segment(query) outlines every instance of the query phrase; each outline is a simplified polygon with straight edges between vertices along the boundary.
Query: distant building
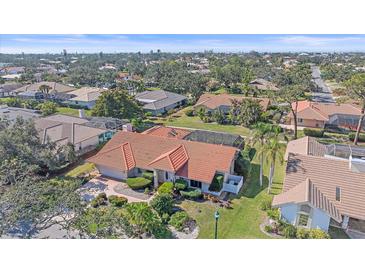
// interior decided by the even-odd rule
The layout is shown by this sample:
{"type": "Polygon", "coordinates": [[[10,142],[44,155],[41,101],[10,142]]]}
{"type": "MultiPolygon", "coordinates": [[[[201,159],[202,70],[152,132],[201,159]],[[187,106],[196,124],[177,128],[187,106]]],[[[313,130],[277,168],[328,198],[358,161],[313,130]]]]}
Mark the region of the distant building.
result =
{"type": "Polygon", "coordinates": [[[21,87],[22,85],[23,84],[15,83],[8,83],[4,84],[1,84],[0,87],[0,98],[5,97],[9,97],[14,95],[14,90],[21,87]]]}
{"type": "Polygon", "coordinates": [[[84,107],[90,109],[95,105],[97,99],[101,94],[104,90],[99,88],[91,87],[83,87],[72,91],[67,93],[67,94],[72,96],[73,97],[67,100],[67,104],[84,107]]]}

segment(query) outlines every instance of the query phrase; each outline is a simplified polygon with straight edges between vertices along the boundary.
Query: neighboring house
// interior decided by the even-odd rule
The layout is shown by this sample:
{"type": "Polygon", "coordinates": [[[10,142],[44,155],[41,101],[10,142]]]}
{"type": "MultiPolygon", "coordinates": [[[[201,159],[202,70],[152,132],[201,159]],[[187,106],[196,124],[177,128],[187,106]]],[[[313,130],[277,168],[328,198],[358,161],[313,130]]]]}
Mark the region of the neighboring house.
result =
{"type": "Polygon", "coordinates": [[[201,96],[197,102],[194,107],[195,111],[201,108],[205,108],[208,111],[212,111],[219,110],[226,114],[228,114],[232,106],[232,100],[236,100],[240,101],[246,99],[258,100],[264,112],[265,111],[266,111],[271,101],[267,98],[245,97],[240,95],[226,94],[224,93],[216,95],[208,93],[206,93],[201,96]]]}
{"type": "Polygon", "coordinates": [[[81,88],[67,93],[67,94],[72,96],[73,97],[66,101],[68,104],[83,107],[89,109],[91,109],[96,103],[97,98],[100,96],[103,91],[102,89],[94,87],[83,87],[81,88]]]}
{"type": "MultiPolygon", "coordinates": [[[[353,105],[349,104],[321,103],[317,102],[305,101],[299,101],[297,107],[297,125],[302,127],[323,128],[327,125],[335,125],[341,127],[352,129],[356,129],[359,118],[361,114],[361,110],[357,107],[353,105]]],[[[288,117],[290,125],[294,125],[294,121],[292,113],[289,113],[288,117]]],[[[296,103],[293,103],[293,108],[296,109],[296,103]]]]}
{"type": "Polygon", "coordinates": [[[22,84],[14,83],[8,83],[4,84],[1,84],[0,87],[0,98],[5,97],[9,97],[14,95],[14,90],[15,90],[23,85],[22,84]]]}
{"type": "Polygon", "coordinates": [[[20,67],[8,66],[10,67],[5,67],[0,69],[0,74],[20,74],[25,72],[25,68],[24,67],[20,67]]]}
{"type": "Polygon", "coordinates": [[[156,90],[152,91],[146,91],[139,93],[134,98],[139,102],[143,104],[143,108],[146,112],[150,112],[155,115],[163,114],[170,110],[183,105],[187,102],[187,97],[182,95],[162,90],[156,90]]]}
{"type": "Polygon", "coordinates": [[[40,82],[32,84],[27,85],[17,89],[14,91],[17,93],[29,91],[40,91],[39,88],[43,85],[49,86],[50,88],[49,93],[67,93],[72,91],[76,89],[73,87],[58,83],[54,82],[50,82],[42,81],[44,82],[40,82]]]}
{"type": "Polygon", "coordinates": [[[0,105],[0,119],[5,119],[5,118],[11,122],[13,122],[19,117],[23,118],[25,120],[37,118],[41,116],[40,112],[38,110],[34,110],[28,109],[23,108],[9,107],[6,105],[0,105]]]}
{"type": "Polygon", "coordinates": [[[365,149],[356,148],[354,149],[344,146],[340,146],[336,149],[333,145],[326,146],[317,142],[314,138],[305,137],[289,143],[286,154],[287,161],[286,173],[282,193],[274,197],[272,206],[280,209],[281,217],[290,223],[299,227],[310,228],[319,228],[327,232],[330,225],[338,226],[346,229],[353,229],[365,232],[365,159],[364,161],[365,149]]]}
{"type": "Polygon", "coordinates": [[[141,176],[143,172],[149,171],[154,173],[154,185],[156,189],[160,183],[167,181],[175,182],[179,177],[188,183],[189,187],[201,189],[205,193],[209,193],[215,195],[219,195],[223,192],[238,193],[243,184],[243,177],[234,175],[234,164],[239,151],[238,149],[230,147],[183,140],[176,138],[163,137],[126,131],[118,132],[95,156],[93,156],[87,160],[94,163],[101,174],[105,176],[120,180],[124,180],[130,177],[141,176]],[[222,189],[217,192],[210,191],[209,188],[212,183],[214,177],[219,174],[224,176],[224,181],[222,189]]]}
{"type": "Polygon", "coordinates": [[[264,90],[264,91],[268,90],[275,91],[280,90],[271,82],[261,78],[257,78],[249,83],[250,86],[258,89],[259,90],[264,90]]]}
{"type": "Polygon", "coordinates": [[[155,136],[181,139],[191,141],[201,142],[206,143],[220,145],[230,146],[238,148],[243,148],[244,144],[244,139],[240,135],[218,132],[202,130],[188,130],[179,128],[159,126],[155,126],[141,133],[143,134],[147,134],[155,136]]]}
{"type": "Polygon", "coordinates": [[[86,126],[85,124],[89,120],[70,116],[57,114],[35,120],[35,126],[43,143],[50,141],[54,142],[59,145],[65,145],[69,143],[73,144],[76,152],[82,154],[95,149],[100,144],[112,138],[113,132],[109,130],[86,126]]]}
{"type": "Polygon", "coordinates": [[[18,79],[21,77],[21,74],[8,74],[6,75],[1,76],[1,78],[4,78],[2,79],[10,81],[18,79]]]}

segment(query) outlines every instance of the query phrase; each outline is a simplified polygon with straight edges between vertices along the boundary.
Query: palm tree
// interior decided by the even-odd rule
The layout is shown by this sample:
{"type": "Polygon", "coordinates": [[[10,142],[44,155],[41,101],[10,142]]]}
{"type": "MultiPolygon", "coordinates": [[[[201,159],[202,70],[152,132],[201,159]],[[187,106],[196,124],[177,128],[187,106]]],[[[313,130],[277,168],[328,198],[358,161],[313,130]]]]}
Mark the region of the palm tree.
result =
{"type": "Polygon", "coordinates": [[[49,92],[52,88],[50,86],[46,85],[41,85],[40,87],[39,85],[39,90],[43,93],[47,94],[47,96],[49,92]]]}
{"type": "Polygon", "coordinates": [[[254,127],[252,138],[252,144],[255,145],[259,143],[260,145],[260,150],[259,154],[260,162],[260,185],[262,188],[263,182],[263,168],[264,162],[263,151],[261,150],[264,146],[266,140],[266,136],[270,130],[269,125],[261,122],[258,122],[254,127]]]}
{"type": "Polygon", "coordinates": [[[278,158],[281,163],[283,160],[283,154],[280,143],[279,138],[280,135],[275,132],[271,134],[270,133],[269,139],[268,139],[266,144],[262,147],[261,151],[265,154],[267,163],[271,162],[270,163],[269,182],[268,189],[268,193],[270,193],[272,185],[275,169],[275,163],[278,158]]]}

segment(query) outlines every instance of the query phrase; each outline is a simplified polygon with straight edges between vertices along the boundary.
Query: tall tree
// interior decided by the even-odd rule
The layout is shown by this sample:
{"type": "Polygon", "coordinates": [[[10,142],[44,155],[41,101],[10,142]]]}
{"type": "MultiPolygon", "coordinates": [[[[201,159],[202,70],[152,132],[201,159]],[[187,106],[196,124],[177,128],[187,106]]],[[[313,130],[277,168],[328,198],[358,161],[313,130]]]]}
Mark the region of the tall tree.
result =
{"type": "Polygon", "coordinates": [[[251,126],[259,121],[261,117],[263,111],[261,106],[258,100],[251,99],[247,98],[240,100],[235,100],[237,99],[232,100],[232,106],[230,112],[230,116],[233,124],[238,124],[248,127],[246,126],[251,126]]]}
{"type": "Polygon", "coordinates": [[[278,134],[275,134],[271,135],[267,142],[262,148],[259,152],[263,152],[265,155],[267,163],[270,163],[269,182],[268,189],[268,193],[272,192],[271,191],[272,185],[275,169],[275,164],[277,159],[282,162],[283,160],[283,154],[279,139],[279,135],[278,134]]]}
{"type": "Polygon", "coordinates": [[[361,110],[361,114],[359,119],[355,137],[354,140],[354,144],[357,145],[360,133],[362,128],[365,115],[365,73],[360,73],[362,74],[357,74],[352,76],[349,80],[345,82],[347,89],[348,96],[355,100],[360,104],[361,110]]]}
{"type": "Polygon", "coordinates": [[[47,94],[48,95],[50,90],[53,88],[47,85],[41,85],[40,87],[39,85],[39,90],[43,93],[47,94]]]}
{"type": "Polygon", "coordinates": [[[142,115],[142,110],[135,99],[129,95],[126,91],[120,90],[113,90],[111,91],[102,93],[102,95],[98,98],[94,107],[91,113],[95,116],[114,117],[114,118],[127,119],[135,118],[142,115]]]}
{"type": "Polygon", "coordinates": [[[285,86],[278,91],[276,91],[273,95],[275,100],[277,100],[283,102],[287,104],[293,116],[294,124],[294,139],[297,139],[297,114],[298,102],[306,97],[305,96],[305,95],[303,86],[299,85],[287,85],[289,86],[285,86]]]}
{"type": "MultiPolygon", "coordinates": [[[[267,135],[271,128],[268,124],[260,122],[254,126],[252,137],[252,141],[253,145],[259,144],[260,145],[260,149],[264,147],[265,143],[267,140],[267,135]]],[[[262,188],[263,182],[263,173],[264,157],[264,153],[261,149],[259,155],[260,159],[260,185],[262,188]]]]}

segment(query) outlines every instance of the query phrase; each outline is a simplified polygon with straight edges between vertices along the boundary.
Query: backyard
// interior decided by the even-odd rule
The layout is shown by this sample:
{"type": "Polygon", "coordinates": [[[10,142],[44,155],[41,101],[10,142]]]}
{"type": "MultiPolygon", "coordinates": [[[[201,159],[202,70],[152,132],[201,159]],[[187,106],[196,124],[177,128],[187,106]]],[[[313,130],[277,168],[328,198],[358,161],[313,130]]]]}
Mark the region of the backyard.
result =
{"type": "MultiPolygon", "coordinates": [[[[68,107],[57,107],[57,113],[62,114],[74,116],[78,116],[79,114],[79,109],[72,108],[68,107]]],[[[91,116],[91,110],[84,110],[85,115],[87,116],[91,116]]]]}
{"type": "MultiPolygon", "coordinates": [[[[264,165],[264,188],[260,190],[259,181],[259,169],[257,153],[252,162],[252,167],[251,176],[247,179],[241,192],[237,197],[232,200],[233,209],[225,209],[219,208],[220,217],[218,227],[218,238],[232,239],[247,238],[269,238],[265,234],[260,231],[259,226],[263,221],[266,213],[260,210],[260,203],[264,200],[270,198],[271,195],[267,194],[267,187],[269,168],[267,164],[264,165]]],[[[181,203],[181,207],[187,211],[189,215],[196,220],[200,228],[199,238],[210,239],[214,237],[214,213],[218,208],[215,204],[208,202],[197,203],[199,202],[185,200],[181,203]]],[[[284,164],[277,161],[276,168],[272,190],[272,194],[278,194],[281,192],[284,173],[284,164]]],[[[283,145],[283,154],[286,148],[283,145]]]]}
{"type": "Polygon", "coordinates": [[[207,130],[223,132],[234,134],[237,134],[243,136],[250,136],[250,129],[241,126],[233,125],[221,125],[214,122],[210,123],[204,123],[200,118],[196,116],[191,116],[193,117],[188,116],[184,113],[189,107],[183,109],[167,118],[160,118],[152,122],[161,123],[167,126],[180,127],[207,130]]]}

